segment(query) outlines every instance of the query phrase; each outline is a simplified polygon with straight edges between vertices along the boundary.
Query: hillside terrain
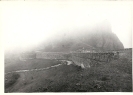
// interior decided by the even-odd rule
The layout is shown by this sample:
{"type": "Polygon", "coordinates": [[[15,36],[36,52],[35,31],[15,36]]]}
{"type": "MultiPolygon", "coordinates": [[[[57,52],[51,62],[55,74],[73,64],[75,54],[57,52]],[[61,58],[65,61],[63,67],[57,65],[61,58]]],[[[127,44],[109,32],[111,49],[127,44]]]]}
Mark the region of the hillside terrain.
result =
{"type": "MultiPolygon", "coordinates": [[[[37,71],[26,72],[20,73],[14,73],[6,74],[5,77],[5,92],[9,93],[10,92],[131,92],[132,90],[132,62],[130,61],[126,58],[122,58],[118,60],[115,60],[109,63],[97,64],[98,65],[90,68],[82,69],[80,67],[73,65],[75,64],[68,65],[62,64],[61,66],[52,68],[47,70],[37,71]]],[[[59,64],[60,62],[59,63],[53,60],[54,61],[46,60],[38,60],[34,63],[32,60],[27,60],[27,61],[19,66],[16,65],[10,66],[9,65],[5,67],[5,72],[15,70],[12,66],[16,66],[15,67],[17,71],[21,66],[21,69],[41,68],[56,64],[59,64]],[[28,62],[32,61],[33,64],[32,64],[28,62]],[[38,63],[37,65],[36,63],[37,61],[38,63]],[[25,65],[28,64],[27,66],[25,65]]]]}
{"type": "Polygon", "coordinates": [[[16,50],[16,52],[12,51],[12,50],[6,54],[5,52],[5,56],[4,62],[5,68],[5,91],[6,93],[15,92],[131,92],[132,90],[132,53],[131,55],[132,50],[130,48],[130,51],[126,52],[124,50],[118,55],[120,55],[118,59],[113,59],[112,61],[96,62],[96,65],[92,65],[89,67],[84,69],[79,66],[78,66],[72,62],[70,62],[74,64],[66,64],[67,62],[59,60],[55,58],[52,59],[36,58],[36,56],[33,58],[26,58],[26,56],[22,57],[21,58],[21,54],[28,54],[28,52],[36,55],[35,52],[65,52],[70,53],[68,52],[80,50],[82,49],[90,51],[93,50],[99,51],[116,50],[124,49],[124,47],[122,43],[116,35],[112,32],[110,23],[106,21],[101,22],[103,23],[99,23],[92,27],[88,27],[88,29],[84,29],[74,30],[70,32],[62,32],[59,34],[54,35],[53,38],[49,38],[49,40],[45,43],[42,42],[40,45],[36,46],[35,50],[33,49],[32,49],[27,52],[16,50]],[[57,67],[54,65],[58,65],[57,67]],[[72,32],[75,31],[77,32],[72,32]],[[46,68],[48,69],[43,69],[46,68]]]}

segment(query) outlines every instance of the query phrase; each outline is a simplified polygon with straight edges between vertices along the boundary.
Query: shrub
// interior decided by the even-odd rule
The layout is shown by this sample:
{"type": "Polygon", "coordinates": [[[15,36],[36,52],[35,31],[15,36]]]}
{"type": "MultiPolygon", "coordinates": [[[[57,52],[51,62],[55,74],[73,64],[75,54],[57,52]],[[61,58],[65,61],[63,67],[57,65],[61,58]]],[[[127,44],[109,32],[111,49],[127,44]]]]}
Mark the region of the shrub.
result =
{"type": "Polygon", "coordinates": [[[16,73],[12,73],[11,75],[7,75],[8,77],[5,81],[5,88],[11,87],[17,80],[20,76],[20,75],[16,73]]]}

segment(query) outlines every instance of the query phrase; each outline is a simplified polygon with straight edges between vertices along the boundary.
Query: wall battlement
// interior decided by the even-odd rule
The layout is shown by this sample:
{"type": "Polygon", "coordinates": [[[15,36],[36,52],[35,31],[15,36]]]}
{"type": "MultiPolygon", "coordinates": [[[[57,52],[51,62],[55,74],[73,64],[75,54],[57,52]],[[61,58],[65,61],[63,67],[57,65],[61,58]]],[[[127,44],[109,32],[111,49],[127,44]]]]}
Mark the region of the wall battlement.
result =
{"type": "Polygon", "coordinates": [[[37,52],[34,54],[23,54],[21,57],[24,59],[28,57],[28,58],[32,58],[33,57],[39,59],[39,58],[48,59],[53,59],[64,60],[68,60],[73,61],[73,63],[79,66],[84,65],[84,67],[90,67],[96,64],[101,62],[105,62],[107,63],[115,59],[117,59],[122,56],[125,55],[131,56],[132,50],[132,48],[127,49],[114,51],[110,51],[98,53],[78,53],[80,52],[75,53],[77,52],[71,53],[55,52],[37,52]]]}
{"type": "Polygon", "coordinates": [[[51,59],[66,60],[70,60],[74,62],[74,64],[79,65],[77,66],[81,66],[81,64],[85,66],[83,67],[89,67],[93,65],[95,64],[93,63],[102,62],[109,62],[115,58],[118,58],[118,54],[116,57],[116,54],[112,53],[68,53],[70,54],[63,53],[59,53],[55,52],[57,53],[52,52],[48,53],[49,52],[42,52],[44,53],[38,52],[40,53],[36,53],[36,58],[51,59]]]}

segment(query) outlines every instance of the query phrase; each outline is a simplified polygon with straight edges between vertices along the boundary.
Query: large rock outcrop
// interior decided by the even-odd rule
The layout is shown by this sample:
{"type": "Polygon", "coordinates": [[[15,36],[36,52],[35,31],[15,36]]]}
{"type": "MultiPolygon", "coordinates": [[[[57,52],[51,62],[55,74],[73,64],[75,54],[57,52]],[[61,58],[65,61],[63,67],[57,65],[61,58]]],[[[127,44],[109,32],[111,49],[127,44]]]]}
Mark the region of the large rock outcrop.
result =
{"type": "Polygon", "coordinates": [[[110,23],[108,21],[104,21],[101,23],[97,24],[92,28],[93,27],[86,29],[84,32],[82,29],[77,32],[76,31],[74,35],[72,30],[71,32],[73,33],[66,33],[68,32],[60,34],[60,36],[58,36],[56,35],[55,39],[54,39],[47,44],[45,45],[44,50],[44,51],[55,52],[62,52],[75,51],[80,49],[84,49],[82,48],[89,50],[93,49],[102,50],[115,50],[124,49],[124,47],[122,43],[117,36],[118,35],[116,35],[112,32],[110,23]]]}

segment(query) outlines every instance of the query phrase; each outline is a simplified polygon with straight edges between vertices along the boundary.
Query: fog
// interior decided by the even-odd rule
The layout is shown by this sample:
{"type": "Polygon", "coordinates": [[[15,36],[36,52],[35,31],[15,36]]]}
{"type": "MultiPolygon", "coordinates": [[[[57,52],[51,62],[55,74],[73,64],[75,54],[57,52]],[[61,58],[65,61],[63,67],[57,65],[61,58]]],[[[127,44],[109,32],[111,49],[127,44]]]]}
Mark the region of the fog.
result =
{"type": "Polygon", "coordinates": [[[85,3],[83,4],[74,4],[69,3],[65,4],[41,3],[35,3],[31,4],[27,3],[22,4],[18,3],[20,4],[6,4],[6,6],[3,5],[1,8],[1,18],[2,31],[4,34],[4,41],[5,49],[6,51],[16,49],[26,49],[33,48],[40,44],[42,42],[46,42],[49,40],[47,39],[52,39],[55,35],[63,33],[68,33],[72,35],[76,35],[76,31],[83,33],[82,32],[77,30],[83,29],[86,30],[91,28],[97,24],[98,23],[104,20],[108,20],[110,23],[112,28],[112,32],[115,33],[123,44],[125,48],[131,48],[131,20],[132,22],[131,15],[131,6],[128,4],[122,4],[124,5],[116,4],[109,4],[111,5],[106,4],[104,5],[100,4],[96,4],[90,5],[85,3]]]}

